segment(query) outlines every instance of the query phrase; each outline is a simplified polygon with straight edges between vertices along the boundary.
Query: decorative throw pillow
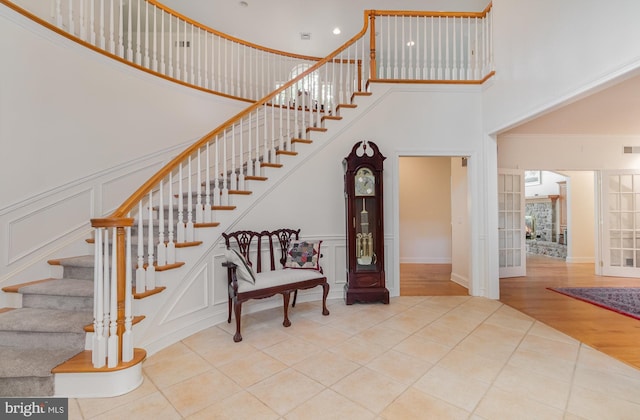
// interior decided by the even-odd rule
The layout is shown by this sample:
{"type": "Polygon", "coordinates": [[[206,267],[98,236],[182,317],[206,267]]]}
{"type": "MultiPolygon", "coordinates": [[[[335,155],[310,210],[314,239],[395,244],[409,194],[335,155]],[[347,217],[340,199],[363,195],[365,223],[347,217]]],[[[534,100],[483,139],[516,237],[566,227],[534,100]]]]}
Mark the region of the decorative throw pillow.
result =
{"type": "Polygon", "coordinates": [[[234,263],[237,266],[236,271],[237,280],[241,280],[246,281],[252,284],[255,284],[255,275],[251,267],[248,262],[242,254],[235,249],[227,248],[226,257],[228,262],[234,263]]]}
{"type": "Polygon", "coordinates": [[[320,248],[322,241],[308,241],[292,240],[289,244],[286,257],[285,268],[312,269],[319,270],[320,248]]]}

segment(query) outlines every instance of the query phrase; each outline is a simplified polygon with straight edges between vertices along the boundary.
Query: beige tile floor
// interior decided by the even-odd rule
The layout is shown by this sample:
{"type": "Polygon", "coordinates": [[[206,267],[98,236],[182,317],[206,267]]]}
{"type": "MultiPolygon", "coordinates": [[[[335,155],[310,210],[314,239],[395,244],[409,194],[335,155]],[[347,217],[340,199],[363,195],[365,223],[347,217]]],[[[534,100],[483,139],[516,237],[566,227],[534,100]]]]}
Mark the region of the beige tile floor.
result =
{"type": "Polygon", "coordinates": [[[281,326],[281,308],[244,316],[243,342],[232,342],[233,326],[225,323],[204,330],[148,358],[143,364],[144,382],[136,391],[119,397],[100,399],[73,399],[69,401],[71,419],[373,419],[640,419],[640,371],[611,358],[497,301],[461,296],[393,298],[390,305],[375,304],[346,306],[341,300],[329,301],[330,316],[322,317],[318,302],[300,304],[291,311],[292,327],[281,326]]]}

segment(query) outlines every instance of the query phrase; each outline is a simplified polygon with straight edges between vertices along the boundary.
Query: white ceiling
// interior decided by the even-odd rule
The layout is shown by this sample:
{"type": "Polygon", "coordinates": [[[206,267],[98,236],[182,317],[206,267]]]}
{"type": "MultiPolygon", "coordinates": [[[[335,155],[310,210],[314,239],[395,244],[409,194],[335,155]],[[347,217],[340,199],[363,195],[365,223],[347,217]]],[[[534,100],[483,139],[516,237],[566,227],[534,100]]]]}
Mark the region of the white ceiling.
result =
{"type": "MultiPolygon", "coordinates": [[[[325,0],[321,1],[307,0],[244,0],[248,5],[243,7],[240,0],[161,0],[162,3],[180,13],[217,30],[250,42],[279,50],[320,57],[328,54],[360,31],[364,23],[363,11],[368,9],[389,10],[474,11],[483,11],[489,0],[325,0]],[[301,40],[300,36],[303,32],[311,34],[311,40],[301,40]],[[335,27],[341,27],[342,33],[336,36],[331,33],[335,27]]],[[[501,134],[640,135],[640,75],[627,78],[571,103],[567,104],[501,134]]]]}

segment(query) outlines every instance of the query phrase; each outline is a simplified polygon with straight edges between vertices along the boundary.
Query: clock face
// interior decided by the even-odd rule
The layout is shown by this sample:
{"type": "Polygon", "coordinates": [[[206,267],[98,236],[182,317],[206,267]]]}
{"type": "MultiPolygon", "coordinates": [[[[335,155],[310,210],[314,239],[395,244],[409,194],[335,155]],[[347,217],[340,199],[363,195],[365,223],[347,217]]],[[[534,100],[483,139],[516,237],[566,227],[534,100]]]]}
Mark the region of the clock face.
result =
{"type": "Polygon", "coordinates": [[[371,196],[375,195],[375,179],[374,175],[370,169],[366,168],[362,168],[357,171],[354,181],[355,187],[355,196],[371,196]]]}

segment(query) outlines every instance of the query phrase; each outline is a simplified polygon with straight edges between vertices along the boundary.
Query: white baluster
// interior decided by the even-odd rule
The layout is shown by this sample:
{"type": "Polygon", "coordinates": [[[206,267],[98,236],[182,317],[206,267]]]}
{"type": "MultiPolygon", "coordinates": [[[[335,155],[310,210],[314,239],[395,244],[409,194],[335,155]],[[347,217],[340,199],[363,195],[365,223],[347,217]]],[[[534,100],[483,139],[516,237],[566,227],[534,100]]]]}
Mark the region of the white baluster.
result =
{"type": "Polygon", "coordinates": [[[179,168],[179,175],[178,184],[179,188],[178,195],[178,214],[177,231],[176,231],[178,243],[184,243],[186,234],[185,229],[186,226],[184,222],[183,207],[184,198],[183,193],[183,182],[182,167],[182,163],[180,163],[179,168]]]}
{"type": "Polygon", "coordinates": [[[215,90],[221,92],[223,88],[222,80],[221,77],[222,77],[221,64],[222,60],[221,59],[221,53],[222,47],[221,42],[222,44],[223,40],[221,37],[217,36],[218,43],[217,48],[217,82],[215,88],[215,90]]]}
{"type": "Polygon", "coordinates": [[[437,80],[441,80],[443,76],[443,71],[442,73],[443,68],[442,55],[443,46],[442,41],[442,17],[438,17],[438,50],[437,73],[437,80]]]}
{"type": "Polygon", "coordinates": [[[468,55],[467,66],[467,77],[466,75],[467,80],[471,80],[472,78],[472,68],[473,50],[471,42],[471,18],[467,18],[467,25],[468,29],[467,34],[468,39],[467,46],[468,55]]]}
{"type": "Polygon", "coordinates": [[[153,194],[150,190],[148,201],[148,243],[147,247],[148,253],[147,257],[146,278],[146,286],[147,290],[152,290],[156,288],[155,270],[154,257],[154,250],[153,213],[153,194]]]}
{"type": "Polygon", "coordinates": [[[479,58],[479,41],[478,30],[479,22],[478,24],[478,19],[476,16],[475,21],[475,51],[474,70],[475,70],[474,74],[474,78],[478,81],[481,77],[480,73],[479,58]]]}
{"type": "Polygon", "coordinates": [[[445,39],[445,63],[444,76],[445,80],[451,80],[450,65],[449,39],[449,18],[445,18],[445,32],[446,30],[445,39]]]}
{"type": "Polygon", "coordinates": [[[195,234],[194,230],[193,213],[193,197],[192,184],[193,176],[191,162],[193,157],[189,156],[188,161],[188,168],[187,185],[188,189],[187,198],[187,223],[185,227],[185,240],[188,242],[193,242],[195,234]]]}
{"type": "Polygon", "coordinates": [[[157,266],[162,266],[166,265],[166,248],[164,232],[165,228],[164,219],[164,195],[163,182],[161,179],[159,187],[158,222],[159,220],[158,229],[158,241],[156,254],[156,258],[157,266]]]}
{"type": "Polygon", "coordinates": [[[258,176],[261,175],[260,167],[259,152],[259,108],[257,108],[255,113],[256,117],[255,124],[255,151],[254,172],[254,176],[258,176]]]}
{"type": "Polygon", "coordinates": [[[85,10],[84,0],[80,0],[79,11],[79,15],[80,33],[80,37],[83,41],[87,41],[87,32],[85,10]]]}
{"type": "MultiPolygon", "coordinates": [[[[149,52],[150,48],[149,33],[149,3],[145,1],[145,23],[144,28],[145,26],[144,35],[144,62],[143,66],[146,68],[150,68],[150,56],[149,52]]],[[[140,27],[137,29],[140,30],[140,27]]]]}
{"type": "Polygon", "coordinates": [[[103,340],[104,347],[102,351],[107,358],[107,344],[109,335],[110,315],[109,311],[110,307],[111,273],[110,268],[111,264],[110,253],[110,244],[109,242],[110,238],[109,229],[105,229],[103,237],[104,241],[103,252],[103,287],[102,291],[103,301],[103,333],[106,340],[103,340]]]}
{"type": "Polygon", "coordinates": [[[124,326],[123,341],[122,345],[123,349],[122,362],[130,362],[133,358],[133,340],[132,323],[133,319],[132,310],[132,272],[131,249],[131,227],[126,227],[126,249],[125,253],[126,263],[125,294],[124,326]]]}
{"type": "MultiPolygon", "coordinates": [[[[268,138],[267,131],[267,111],[266,104],[264,104],[263,107],[264,114],[263,121],[263,143],[262,162],[265,163],[269,162],[267,139],[268,138]]],[[[304,113],[304,102],[302,102],[302,109],[304,113]]],[[[263,175],[264,177],[264,174],[260,174],[263,175]]]]}
{"type": "Polygon", "coordinates": [[[59,28],[63,28],[63,26],[62,3],[61,5],[62,0],[57,0],[55,1],[53,17],[55,21],[56,26],[59,28]]]}
{"type": "Polygon", "coordinates": [[[430,72],[430,77],[428,77],[432,80],[436,80],[435,63],[435,49],[434,42],[435,44],[434,29],[435,26],[434,17],[430,17],[431,35],[431,56],[430,65],[431,63],[430,72]]]}
{"type": "Polygon", "coordinates": [[[104,0],[100,0],[99,17],[99,27],[100,41],[99,45],[102,50],[106,49],[106,38],[105,33],[106,35],[105,20],[105,15],[104,0]]]}
{"type": "Polygon", "coordinates": [[[236,168],[236,159],[237,159],[235,151],[236,138],[235,129],[235,124],[233,124],[231,134],[231,163],[230,184],[230,190],[238,190],[238,184],[236,168]]]}
{"type": "Polygon", "coordinates": [[[406,20],[403,16],[401,19],[401,27],[402,25],[401,32],[402,33],[401,40],[401,59],[400,78],[402,79],[406,79],[405,55],[406,48],[407,46],[405,38],[405,22],[406,20]]]}
{"type": "Polygon", "coordinates": [[[464,47],[464,18],[462,17],[460,18],[459,31],[460,31],[459,36],[459,61],[458,80],[464,80],[466,77],[464,62],[464,56],[465,52],[464,47]]]}
{"type": "Polygon", "coordinates": [[[94,368],[98,368],[103,367],[106,363],[105,343],[104,336],[104,330],[103,291],[105,279],[104,278],[103,243],[103,236],[104,228],[97,228],[95,231],[94,245],[95,243],[94,258],[94,333],[92,339],[92,363],[94,368]]]}
{"type": "Polygon", "coordinates": [[[90,43],[95,46],[96,44],[96,40],[95,19],[95,13],[94,6],[95,2],[94,1],[90,1],[90,26],[89,24],[90,32],[90,43]]]}
{"type": "MultiPolygon", "coordinates": [[[[152,55],[153,59],[152,60],[152,71],[158,71],[158,59],[157,40],[158,36],[157,25],[157,7],[154,3],[153,8],[153,36],[152,55]]],[[[164,38],[164,33],[162,33],[160,37],[164,38]]]]}
{"type": "Polygon", "coordinates": [[[73,16],[73,0],[69,0],[68,3],[68,21],[69,19],[68,26],[68,31],[70,34],[75,35],[75,24],[73,16]]]}
{"type": "Polygon", "coordinates": [[[242,191],[246,190],[245,181],[244,167],[243,140],[243,123],[244,117],[240,121],[240,125],[239,130],[240,128],[239,145],[240,150],[239,153],[239,165],[240,163],[238,178],[238,189],[242,191]]]}
{"type": "Polygon", "coordinates": [[[423,35],[422,42],[423,46],[422,67],[422,80],[429,80],[428,59],[428,52],[427,48],[428,42],[427,28],[428,18],[425,16],[422,21],[423,21],[423,35]]]}
{"type": "Polygon", "coordinates": [[[122,58],[125,58],[124,47],[124,9],[123,0],[118,0],[118,34],[117,51],[117,55],[122,58]]]}
{"type": "Polygon", "coordinates": [[[119,338],[117,334],[117,322],[118,324],[117,313],[118,300],[117,291],[117,261],[116,242],[117,229],[113,228],[112,246],[111,273],[110,306],[110,318],[107,357],[107,366],[110,368],[117,366],[119,362],[118,352],[119,338]]]}
{"type": "Polygon", "coordinates": [[[142,201],[139,204],[138,218],[137,245],[137,264],[135,284],[137,294],[143,294],[146,290],[146,272],[144,268],[144,227],[143,212],[142,201]]]}
{"type": "Polygon", "coordinates": [[[174,77],[173,51],[175,47],[174,46],[172,26],[173,16],[169,14],[169,37],[168,42],[169,40],[169,45],[168,52],[169,50],[168,63],[168,76],[170,77],[174,77]]]}
{"type": "Polygon", "coordinates": [[[209,73],[209,55],[208,40],[210,36],[209,31],[204,31],[204,87],[208,89],[212,88],[210,84],[211,80],[209,73]]]}
{"type": "Polygon", "coordinates": [[[222,192],[221,201],[223,206],[228,206],[229,204],[228,176],[227,169],[227,162],[228,158],[227,149],[227,131],[225,130],[223,134],[223,149],[222,154],[223,154],[222,158],[223,164],[222,185],[222,192]]]}
{"type": "Polygon", "coordinates": [[[457,59],[457,50],[456,27],[456,19],[454,16],[452,19],[452,35],[453,39],[452,44],[452,69],[451,80],[458,80],[457,59]]]}
{"type": "Polygon", "coordinates": [[[115,14],[113,0],[109,0],[109,52],[115,55],[115,18],[115,14]]]}
{"type": "MultiPolygon", "coordinates": [[[[275,110],[272,105],[269,109],[271,110],[271,137],[269,155],[269,162],[276,163],[276,158],[275,139],[275,110]]],[[[265,122],[266,124],[266,120],[265,118],[265,122]]],[[[311,95],[308,96],[311,97],[311,95]]]]}
{"type": "Polygon", "coordinates": [[[135,59],[133,55],[133,47],[132,34],[133,30],[132,23],[132,19],[133,9],[132,4],[133,0],[128,0],[127,17],[127,47],[126,56],[127,60],[131,62],[135,62],[135,59]]]}
{"type": "Polygon", "coordinates": [[[215,176],[214,180],[213,201],[213,206],[221,206],[221,194],[219,173],[219,145],[220,139],[218,135],[215,140],[215,160],[214,158],[215,166],[215,176]]]}
{"type": "Polygon", "coordinates": [[[136,58],[135,63],[141,66],[142,62],[142,58],[141,35],[141,30],[140,32],[141,24],[141,13],[140,0],[138,0],[137,5],[137,24],[136,29],[137,27],[136,34],[136,58]]]}
{"type": "MultiPolygon", "coordinates": [[[[166,75],[166,71],[167,69],[165,59],[165,18],[164,16],[165,12],[161,8],[160,13],[161,28],[160,47],[160,73],[166,75]]],[[[169,33],[169,38],[171,35],[169,33]]]]}
{"type": "Polygon", "coordinates": [[[188,41],[187,36],[187,23],[188,22],[184,21],[183,37],[182,46],[182,76],[181,80],[188,82],[189,75],[187,68],[188,61],[187,52],[187,45],[188,41]]]}
{"type": "Polygon", "coordinates": [[[176,257],[174,235],[174,214],[173,199],[174,201],[173,192],[173,174],[174,173],[170,172],[169,177],[169,187],[168,220],[168,233],[167,256],[167,264],[174,264],[176,261],[176,257]]]}
{"type": "Polygon", "coordinates": [[[202,191],[201,168],[201,151],[199,147],[197,154],[197,172],[196,195],[196,200],[195,217],[196,223],[204,223],[204,207],[202,201],[202,191]]]}
{"type": "Polygon", "coordinates": [[[205,188],[205,197],[206,195],[204,210],[204,223],[211,223],[213,220],[211,197],[211,185],[210,162],[210,144],[211,143],[207,142],[206,149],[206,165],[205,188]]]}
{"type": "Polygon", "coordinates": [[[191,35],[190,48],[188,49],[190,52],[190,81],[191,85],[196,83],[195,79],[194,52],[195,47],[194,40],[194,25],[190,25],[191,27],[191,35]]]}

